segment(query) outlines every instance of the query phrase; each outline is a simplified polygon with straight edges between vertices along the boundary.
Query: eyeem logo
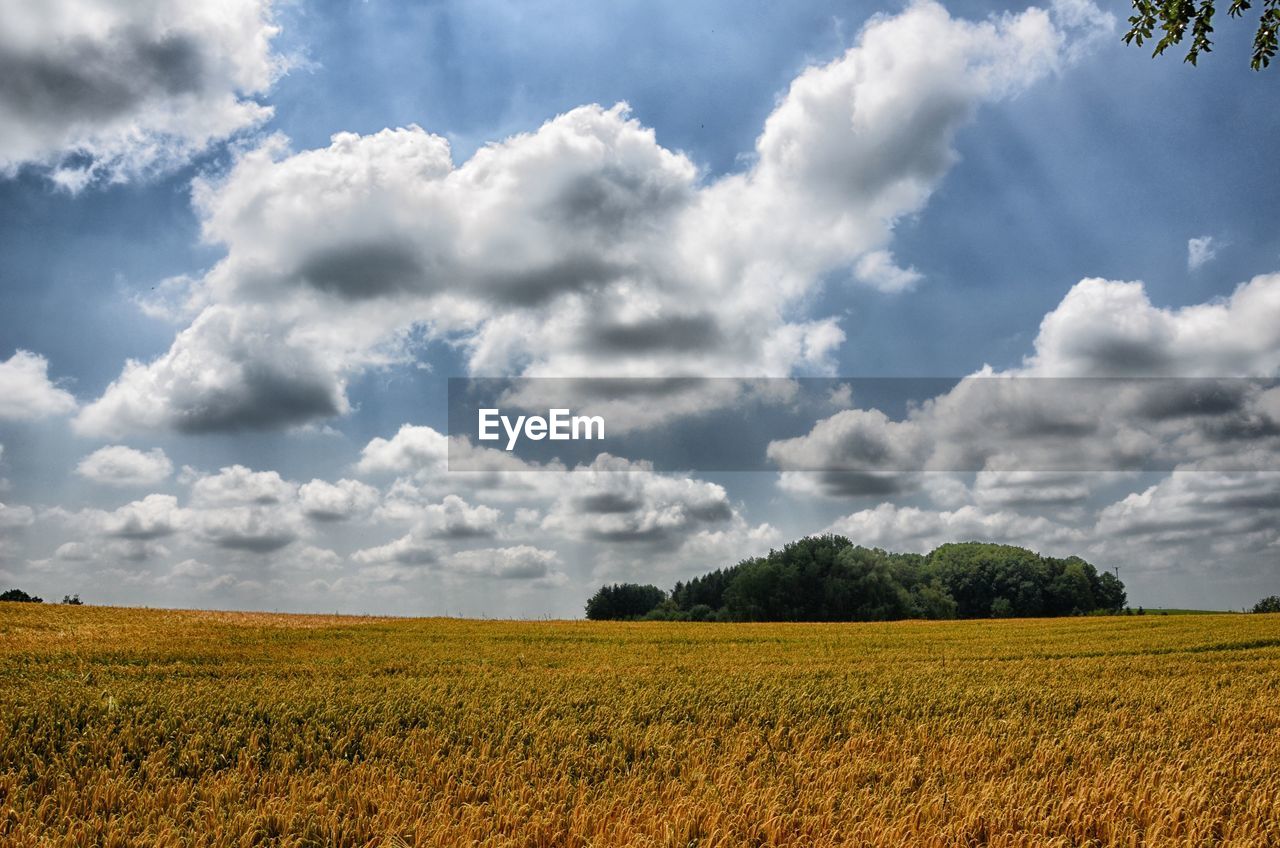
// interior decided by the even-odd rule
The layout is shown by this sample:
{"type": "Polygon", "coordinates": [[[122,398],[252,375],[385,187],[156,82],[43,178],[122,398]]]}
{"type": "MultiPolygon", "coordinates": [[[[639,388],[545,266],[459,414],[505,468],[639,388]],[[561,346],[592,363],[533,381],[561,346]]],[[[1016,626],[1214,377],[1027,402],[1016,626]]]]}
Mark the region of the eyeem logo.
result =
{"type": "Polygon", "coordinates": [[[484,441],[495,441],[501,438],[499,427],[507,434],[506,451],[512,451],[521,436],[537,442],[545,438],[552,440],[591,440],[604,438],[604,419],[600,416],[573,416],[568,408],[548,409],[548,417],[519,415],[513,420],[495,408],[480,408],[478,412],[478,439],[484,441]]]}

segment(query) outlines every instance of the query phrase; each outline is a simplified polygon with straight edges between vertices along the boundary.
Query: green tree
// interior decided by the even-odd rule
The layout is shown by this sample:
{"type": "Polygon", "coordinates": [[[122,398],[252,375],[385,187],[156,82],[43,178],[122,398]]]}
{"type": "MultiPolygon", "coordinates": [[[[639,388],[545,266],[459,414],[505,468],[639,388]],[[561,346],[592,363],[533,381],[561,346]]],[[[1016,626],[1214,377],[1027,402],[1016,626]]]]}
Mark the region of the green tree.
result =
{"type": "Polygon", "coordinates": [[[861,547],[850,547],[838,552],[836,560],[836,577],[830,580],[824,617],[836,620],[880,621],[907,618],[912,612],[912,600],[910,594],[893,575],[885,552],[861,547]]]}
{"type": "Polygon", "coordinates": [[[1122,582],[1114,575],[1108,572],[1104,572],[1098,576],[1097,586],[1093,590],[1099,608],[1108,610],[1117,613],[1124,609],[1127,601],[1127,595],[1122,582]]]}
{"type": "Polygon", "coordinates": [[[666,593],[656,586],[625,583],[604,586],[586,602],[586,618],[593,620],[633,619],[643,617],[666,600],[666,593]]]}
{"type": "Polygon", "coordinates": [[[1274,595],[1264,598],[1254,605],[1252,612],[1257,613],[1280,613],[1280,596],[1274,595]]]}
{"type": "Polygon", "coordinates": [[[694,621],[709,621],[714,620],[714,615],[715,611],[707,604],[695,604],[688,612],[689,620],[694,621]]]}
{"type": "MultiPolygon", "coordinates": [[[[1210,36],[1214,32],[1213,22],[1216,11],[1215,0],[1131,0],[1134,14],[1129,17],[1130,28],[1124,36],[1125,43],[1141,46],[1148,40],[1156,38],[1157,29],[1161,33],[1152,57],[1162,55],[1169,46],[1180,45],[1190,29],[1190,43],[1184,60],[1195,66],[1201,53],[1211,53],[1212,43],[1210,36]]],[[[1280,27],[1280,0],[1262,0],[1262,11],[1253,44],[1251,67],[1256,71],[1268,66],[1277,51],[1277,31],[1280,27]]],[[[1252,0],[1233,0],[1227,12],[1230,17],[1241,17],[1252,8],[1252,0]]]]}
{"type": "Polygon", "coordinates": [[[0,594],[0,601],[22,602],[35,603],[43,603],[42,598],[29,594],[19,589],[14,588],[6,591],[0,594]]]}
{"type": "Polygon", "coordinates": [[[927,619],[955,619],[957,614],[957,603],[938,582],[933,583],[917,585],[912,592],[913,610],[913,615],[927,619]]]}
{"type": "Polygon", "coordinates": [[[626,584],[603,587],[587,604],[588,618],[647,618],[655,620],[778,621],[846,621],[891,620],[912,617],[938,619],[1002,616],[1034,617],[1122,610],[1126,600],[1123,583],[1076,556],[1056,560],[1016,546],[974,542],[944,544],[927,555],[894,553],[856,545],[841,535],[806,537],[767,554],[676,584],[668,598],[657,587],[626,584]]]}
{"type": "Polygon", "coordinates": [[[1049,588],[1051,612],[1059,615],[1087,613],[1095,609],[1099,606],[1093,594],[1091,577],[1096,578],[1096,570],[1089,564],[1077,557],[1072,557],[1061,562],[1061,570],[1054,579],[1049,588]]]}

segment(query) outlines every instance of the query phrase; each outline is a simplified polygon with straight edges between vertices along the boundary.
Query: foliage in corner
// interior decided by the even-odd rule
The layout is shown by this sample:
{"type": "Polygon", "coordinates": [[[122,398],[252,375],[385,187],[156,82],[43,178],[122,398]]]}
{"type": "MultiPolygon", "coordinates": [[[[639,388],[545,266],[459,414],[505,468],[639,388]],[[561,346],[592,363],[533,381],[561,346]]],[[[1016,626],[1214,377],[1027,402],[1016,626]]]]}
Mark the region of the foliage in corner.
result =
{"type": "MultiPolygon", "coordinates": [[[[1153,57],[1162,55],[1169,46],[1180,45],[1190,29],[1190,44],[1183,60],[1196,66],[1201,53],[1211,53],[1215,0],[1200,0],[1199,4],[1192,0],[1132,0],[1133,15],[1129,17],[1130,28],[1124,37],[1125,43],[1139,46],[1156,37],[1157,28],[1162,34],[1153,51],[1153,57]]],[[[1277,51],[1277,32],[1280,28],[1280,0],[1263,0],[1263,9],[1253,44],[1251,67],[1256,71],[1267,67],[1277,51]]],[[[1241,17],[1252,8],[1251,0],[1233,0],[1227,14],[1232,17],[1241,17]]]]}

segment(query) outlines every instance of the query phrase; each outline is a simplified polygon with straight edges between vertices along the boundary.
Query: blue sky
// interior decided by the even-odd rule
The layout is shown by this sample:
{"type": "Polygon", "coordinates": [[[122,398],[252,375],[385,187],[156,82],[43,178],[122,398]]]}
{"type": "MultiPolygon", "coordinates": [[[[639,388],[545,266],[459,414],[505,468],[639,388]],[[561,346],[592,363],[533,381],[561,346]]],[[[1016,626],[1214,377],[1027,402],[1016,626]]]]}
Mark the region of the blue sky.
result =
{"type": "MultiPolygon", "coordinates": [[[[1038,17],[1019,6],[949,3],[934,31],[909,27],[924,5],[391,3],[231,4],[225,33],[159,0],[153,5],[195,60],[159,69],[154,89],[136,88],[115,112],[67,100],[59,123],[10,91],[0,91],[12,130],[0,142],[0,363],[25,350],[45,364],[47,380],[11,359],[9,414],[0,413],[1,582],[115,603],[537,616],[578,614],[585,596],[604,579],[669,583],[811,531],[848,529],[853,540],[905,550],[972,533],[1123,567],[1135,603],[1238,606],[1279,588],[1280,541],[1261,527],[1280,512],[1270,451],[1246,482],[1191,454],[1186,473],[1088,480],[1068,510],[991,497],[992,477],[939,474],[890,494],[826,490],[776,473],[613,476],[598,468],[586,482],[487,489],[433,467],[445,425],[444,378],[474,374],[657,375],[679,368],[731,376],[966,376],[984,367],[1042,377],[1114,373],[1099,326],[1155,353],[1141,359],[1162,376],[1276,377],[1277,336],[1265,330],[1279,269],[1275,73],[1248,70],[1249,24],[1223,20],[1215,49],[1197,69],[1120,43],[1125,9],[1063,4],[1038,17]],[[489,197],[474,190],[438,199],[394,185],[417,175],[396,157],[429,156],[429,135],[447,139],[455,170],[487,145],[525,133],[526,147],[492,157],[527,187],[579,173],[543,124],[592,103],[603,107],[563,133],[609,140],[609,165],[666,193],[584,245],[520,211],[531,187],[489,197]],[[501,268],[472,270],[450,255],[431,266],[461,279],[457,302],[417,299],[382,308],[358,293],[336,308],[269,270],[296,262],[333,286],[372,286],[405,255],[433,249],[432,215],[470,220],[469,203],[489,217],[475,238],[535,265],[547,239],[617,260],[643,253],[644,281],[585,307],[570,270],[554,272],[534,307],[511,287],[468,301],[501,268]],[[724,347],[689,358],[654,343],[584,361],[591,333],[549,351],[529,325],[581,327],[578,308],[670,316],[701,299],[671,289],[704,250],[762,275],[706,282],[707,303],[744,304],[711,325],[724,347]],[[887,148],[830,139],[842,120],[787,94],[793,80],[818,67],[836,80],[849,50],[869,56],[872,43],[902,66],[954,47],[961,63],[994,63],[996,77],[957,84],[922,61],[918,78],[871,64],[849,83],[855,114],[877,96],[889,99],[857,133],[898,139],[887,148]],[[1188,548],[1174,529],[1125,524],[1141,508],[1203,522],[1194,503],[1248,490],[1232,517],[1242,525],[1188,548]],[[842,196],[813,176],[829,141],[851,187],[899,169],[907,192],[842,196]],[[261,211],[294,198],[321,208],[372,168],[392,186],[370,200],[343,199],[330,218],[261,211]],[[575,516],[576,487],[634,486],[635,515],[575,516]],[[266,400],[234,381],[192,399],[200,368],[265,372],[266,400]],[[777,212],[754,241],[789,232],[762,258],[725,245],[734,225],[777,212]],[[335,152],[329,137],[414,125],[423,130],[335,152]],[[341,520],[322,515],[301,491],[310,480],[344,508],[341,520]],[[207,308],[229,317],[224,336],[190,330],[207,308]],[[791,160],[756,144],[772,114],[791,160]],[[651,225],[682,245],[669,257],[635,233],[651,225]],[[1048,43],[1009,24],[1019,14],[1059,40],[1048,43]],[[900,284],[865,271],[865,256],[881,256],[900,284]],[[1208,239],[1204,262],[1189,263],[1189,240],[1208,239]],[[296,388],[298,398],[278,415],[267,407],[296,388]],[[138,360],[146,378],[123,380],[127,360],[138,360]],[[236,407],[269,409],[245,425],[236,407]],[[199,70],[180,87],[171,77],[189,65],[199,70]],[[758,186],[802,179],[780,195],[758,186]],[[1004,55],[1011,43],[1029,52],[1025,63],[1004,55]],[[754,195],[730,185],[739,178],[758,183],[754,195]],[[204,415],[231,396],[233,412],[204,415]],[[631,521],[629,536],[602,526],[631,521]],[[1203,304],[1225,316],[1205,324],[1203,304]]],[[[102,3],[119,26],[88,33],[50,13],[65,39],[20,24],[0,51],[82,69],[94,61],[135,88],[141,51],[125,40],[127,5],[102,3]]]]}

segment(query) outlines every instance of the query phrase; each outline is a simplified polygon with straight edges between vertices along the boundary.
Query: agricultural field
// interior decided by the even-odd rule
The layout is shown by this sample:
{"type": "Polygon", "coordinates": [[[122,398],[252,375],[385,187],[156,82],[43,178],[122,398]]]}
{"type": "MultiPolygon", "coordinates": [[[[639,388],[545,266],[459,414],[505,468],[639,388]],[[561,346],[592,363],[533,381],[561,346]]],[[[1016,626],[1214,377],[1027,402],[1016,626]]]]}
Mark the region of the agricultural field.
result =
{"type": "Polygon", "coordinates": [[[0,608],[0,844],[7,846],[821,846],[1280,846],[1280,615],[1157,616],[836,625],[538,622],[320,617],[2,604],[0,608]]]}

